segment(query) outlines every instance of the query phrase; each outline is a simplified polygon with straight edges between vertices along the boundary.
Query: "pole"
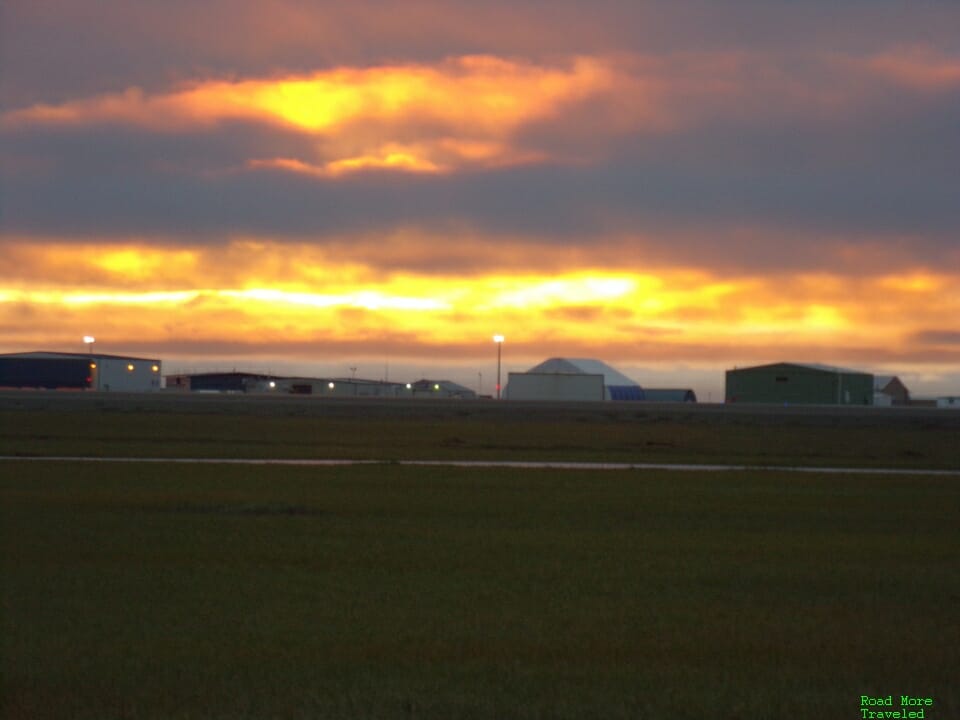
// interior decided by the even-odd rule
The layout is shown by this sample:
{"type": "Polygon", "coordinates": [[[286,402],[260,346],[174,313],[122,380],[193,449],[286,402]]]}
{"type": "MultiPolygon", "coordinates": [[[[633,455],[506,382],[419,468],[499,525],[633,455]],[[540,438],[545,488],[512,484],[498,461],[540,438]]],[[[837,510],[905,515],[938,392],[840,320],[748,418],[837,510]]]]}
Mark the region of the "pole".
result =
{"type": "Polygon", "coordinates": [[[88,368],[91,374],[91,378],[96,380],[94,389],[99,390],[100,388],[100,376],[101,368],[99,367],[100,363],[96,362],[92,352],[95,339],[93,336],[85,335],[83,337],[83,341],[88,347],[88,368]]]}
{"type": "Polygon", "coordinates": [[[496,387],[497,393],[497,400],[501,400],[501,359],[502,341],[497,343],[497,383],[496,387]]]}
{"type": "Polygon", "coordinates": [[[496,392],[496,399],[501,400],[501,363],[502,345],[505,339],[503,335],[498,334],[493,336],[493,340],[497,346],[497,369],[496,392]]]}

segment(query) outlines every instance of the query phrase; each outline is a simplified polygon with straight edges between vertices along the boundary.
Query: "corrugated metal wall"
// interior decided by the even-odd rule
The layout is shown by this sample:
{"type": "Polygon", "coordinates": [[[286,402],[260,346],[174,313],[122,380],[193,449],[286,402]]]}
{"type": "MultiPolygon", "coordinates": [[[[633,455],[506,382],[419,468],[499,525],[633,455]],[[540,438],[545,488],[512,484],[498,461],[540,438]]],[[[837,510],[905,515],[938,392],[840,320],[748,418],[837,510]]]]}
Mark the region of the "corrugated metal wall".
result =
{"type": "Polygon", "coordinates": [[[865,373],[834,371],[783,363],[726,371],[726,402],[794,404],[873,405],[873,376],[865,373]]]}

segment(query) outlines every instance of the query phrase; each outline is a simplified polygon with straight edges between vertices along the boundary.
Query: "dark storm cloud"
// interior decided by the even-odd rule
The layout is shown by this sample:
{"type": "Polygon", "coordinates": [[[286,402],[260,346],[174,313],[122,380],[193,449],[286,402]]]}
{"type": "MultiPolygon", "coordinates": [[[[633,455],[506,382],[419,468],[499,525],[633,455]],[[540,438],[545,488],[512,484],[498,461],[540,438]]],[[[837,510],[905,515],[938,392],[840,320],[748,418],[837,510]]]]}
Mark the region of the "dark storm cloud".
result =
{"type": "Polygon", "coordinates": [[[94,182],[99,178],[121,177],[145,187],[154,179],[161,182],[165,173],[180,173],[201,177],[241,168],[248,157],[271,156],[296,156],[311,152],[316,142],[300,134],[252,123],[228,122],[217,127],[178,133],[150,133],[117,125],[56,129],[28,127],[5,134],[0,131],[5,162],[0,177],[13,184],[20,180],[20,174],[8,168],[36,168],[27,176],[42,174],[53,177],[59,174],[84,176],[94,182]]]}
{"type": "MultiPolygon", "coordinates": [[[[901,94],[908,102],[874,104],[842,122],[800,117],[769,126],[759,117],[709,122],[668,132],[646,132],[598,140],[606,156],[601,162],[536,165],[439,177],[391,172],[370,172],[329,179],[245,165],[253,157],[308,157],[316,151],[317,139],[263,125],[236,123],[200,131],[155,133],[129,128],[23,128],[4,132],[4,230],[10,234],[94,237],[179,236],[186,242],[235,234],[322,239],[354,233],[385,232],[399,225],[428,229],[468,228],[495,241],[531,237],[566,245],[605,235],[663,237],[664,246],[644,248],[647,255],[769,266],[834,262],[822,249],[842,237],[851,243],[901,242],[911,237],[918,257],[935,263],[958,247],[960,138],[952,118],[960,117],[960,102],[951,97],[924,98],[901,94]]],[[[570,151],[545,127],[541,135],[531,129],[521,141],[538,151],[570,151]]]]}
{"type": "Polygon", "coordinates": [[[481,3],[470,0],[356,0],[352,2],[279,0],[170,0],[160,3],[149,0],[58,1],[6,0],[0,7],[0,65],[4,67],[0,108],[8,108],[121,89],[134,85],[150,90],[201,77],[260,76],[266,70],[300,72],[341,65],[361,66],[401,60],[434,61],[445,56],[478,53],[533,57],[621,51],[667,53],[749,47],[808,53],[813,48],[866,54],[887,46],[936,45],[956,52],[958,11],[954,3],[931,0],[842,0],[833,2],[782,0],[592,0],[493,0],[481,3]]]}
{"type": "MultiPolygon", "coordinates": [[[[582,53],[638,53],[642,60],[624,60],[640,83],[523,126],[510,137],[518,148],[549,158],[540,164],[464,171],[438,176],[375,170],[333,178],[250,167],[251,161],[290,158],[323,165],[324,139],[271,125],[226,120],[203,128],[154,131],[121,125],[64,126],[10,123],[0,131],[1,230],[7,237],[160,238],[190,244],[243,235],[321,242],[412,227],[453,242],[463,229],[494,244],[532,239],[566,247],[619,238],[630,257],[756,268],[836,266],[838,249],[881,248],[931,266],[957,259],[960,229],[960,82],[956,81],[960,8],[948,3],[850,0],[841,3],[744,0],[739,2],[574,2],[469,3],[411,0],[400,13],[392,2],[304,3],[281,1],[41,3],[12,0],[2,8],[3,108],[21,109],[37,101],[62,102],[136,86],[155,93],[209,77],[267,77],[346,64],[357,66],[476,53],[549,57],[582,53]],[[649,110],[652,123],[630,124],[649,110]]],[[[429,135],[429,127],[410,120],[397,137],[429,135]]]]}
{"type": "Polygon", "coordinates": [[[512,357],[534,359],[556,354],[711,365],[782,360],[897,366],[932,363],[955,366],[960,354],[960,295],[960,4],[951,0],[470,0],[0,0],[0,344],[12,350],[75,345],[83,334],[151,356],[231,357],[380,357],[489,361],[489,334],[505,332],[512,357]]]}

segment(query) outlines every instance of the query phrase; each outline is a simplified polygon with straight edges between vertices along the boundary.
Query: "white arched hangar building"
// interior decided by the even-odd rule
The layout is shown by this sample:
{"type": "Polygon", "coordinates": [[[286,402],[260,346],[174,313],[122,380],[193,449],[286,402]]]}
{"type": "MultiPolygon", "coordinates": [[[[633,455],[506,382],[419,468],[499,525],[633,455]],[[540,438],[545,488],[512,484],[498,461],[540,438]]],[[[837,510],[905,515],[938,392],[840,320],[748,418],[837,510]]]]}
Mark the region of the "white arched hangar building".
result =
{"type": "Polygon", "coordinates": [[[594,359],[572,358],[551,358],[523,373],[510,372],[504,394],[506,400],[596,401],[640,401],[646,398],[640,385],[602,361],[594,359]]]}

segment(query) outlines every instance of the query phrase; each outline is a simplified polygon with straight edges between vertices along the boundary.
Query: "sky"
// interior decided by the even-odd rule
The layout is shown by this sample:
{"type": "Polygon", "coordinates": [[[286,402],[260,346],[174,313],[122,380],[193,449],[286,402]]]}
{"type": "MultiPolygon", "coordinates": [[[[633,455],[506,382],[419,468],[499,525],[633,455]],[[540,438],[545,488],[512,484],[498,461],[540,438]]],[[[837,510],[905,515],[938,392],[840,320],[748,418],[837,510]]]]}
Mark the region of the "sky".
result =
{"type": "Polygon", "coordinates": [[[83,351],[82,336],[96,336],[98,351],[163,358],[166,370],[218,367],[347,375],[401,380],[441,374],[490,393],[497,360],[492,335],[504,334],[503,369],[522,371],[552,356],[600,358],[649,387],[690,386],[715,400],[722,396],[724,369],[783,360],[826,363],[901,376],[915,394],[960,394],[960,3],[943,0],[445,0],[311,2],[288,0],[4,0],[0,10],[0,352],[38,350],[83,351]]]}

